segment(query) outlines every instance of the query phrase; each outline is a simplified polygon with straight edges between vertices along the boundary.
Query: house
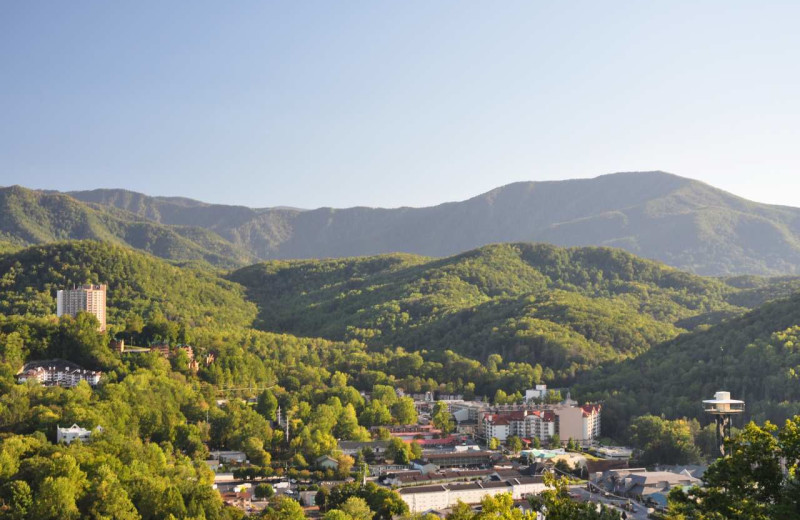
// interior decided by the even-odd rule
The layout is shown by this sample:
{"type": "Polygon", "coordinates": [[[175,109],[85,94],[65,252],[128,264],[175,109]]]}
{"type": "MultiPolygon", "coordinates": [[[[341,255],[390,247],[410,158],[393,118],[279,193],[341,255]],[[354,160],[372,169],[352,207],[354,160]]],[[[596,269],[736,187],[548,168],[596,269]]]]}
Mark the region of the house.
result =
{"type": "Polygon", "coordinates": [[[124,339],[112,339],[109,343],[109,348],[113,350],[118,353],[125,353],[125,343],[124,339]]]}
{"type": "Polygon", "coordinates": [[[298,494],[299,501],[303,506],[308,507],[312,507],[316,505],[316,498],[317,490],[312,490],[310,491],[299,491],[298,494]]]}
{"type": "Polygon", "coordinates": [[[316,466],[321,469],[325,470],[330,469],[334,470],[338,469],[339,464],[338,460],[328,455],[319,456],[315,461],[316,466]]]}
{"type": "Polygon", "coordinates": [[[102,428],[99,426],[94,430],[90,430],[80,427],[76,424],[74,424],[70,427],[64,428],[57,426],[56,435],[56,439],[57,443],[71,444],[73,441],[78,440],[82,442],[90,442],[93,431],[102,432],[102,428]]]}
{"type": "Polygon", "coordinates": [[[466,419],[464,420],[457,420],[456,429],[456,433],[463,435],[475,436],[478,432],[478,425],[477,420],[466,419]]]}
{"type": "Polygon", "coordinates": [[[389,441],[375,440],[377,441],[339,441],[338,446],[341,452],[347,455],[355,456],[367,448],[371,450],[375,455],[380,457],[384,455],[389,445],[389,441]]]}
{"type": "Polygon", "coordinates": [[[211,451],[210,454],[211,458],[218,460],[222,463],[237,463],[239,464],[247,462],[247,457],[245,453],[240,451],[211,451]]]}

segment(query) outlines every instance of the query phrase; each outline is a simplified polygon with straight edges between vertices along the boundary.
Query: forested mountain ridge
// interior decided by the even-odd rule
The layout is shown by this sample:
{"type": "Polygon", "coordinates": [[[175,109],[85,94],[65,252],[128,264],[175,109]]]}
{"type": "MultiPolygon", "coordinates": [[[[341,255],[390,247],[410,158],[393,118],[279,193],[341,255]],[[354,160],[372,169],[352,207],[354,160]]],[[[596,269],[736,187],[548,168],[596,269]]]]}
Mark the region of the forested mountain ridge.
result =
{"type": "Polygon", "coordinates": [[[436,259],[400,254],[360,258],[264,262],[234,271],[229,278],[247,288],[248,296],[260,306],[258,327],[268,330],[335,339],[358,339],[374,346],[402,346],[409,349],[453,350],[482,360],[495,353],[510,361],[522,361],[546,367],[567,380],[578,372],[619,359],[636,356],[653,346],[688,330],[744,313],[747,305],[756,305],[776,296],[786,295],[799,286],[796,280],[784,280],[776,286],[757,278],[738,280],[739,288],[719,280],[692,275],[612,248],[562,248],[541,244],[498,244],[443,259],[436,259]]]}
{"type": "Polygon", "coordinates": [[[250,260],[249,254],[232,245],[211,231],[197,226],[167,226],[148,220],[126,211],[111,207],[84,203],[66,195],[25,189],[17,186],[0,189],[0,241],[8,245],[0,247],[0,251],[11,248],[69,240],[89,239],[127,246],[146,251],[163,258],[175,260],[200,260],[214,265],[227,266],[242,265],[250,260]]]}
{"type": "MultiPolygon", "coordinates": [[[[791,297],[767,303],[745,314],[709,328],[682,335],[656,346],[639,356],[582,376],[577,387],[578,393],[584,398],[605,400],[608,425],[625,425],[627,418],[645,413],[663,414],[669,417],[703,417],[701,400],[711,398],[716,391],[727,390],[736,398],[746,400],[746,418],[762,422],[767,419],[781,423],[787,418],[800,413],[800,292],[791,297]]],[[[610,434],[619,433],[612,428],[610,434]]]]}
{"type": "Polygon", "coordinates": [[[249,326],[256,317],[256,307],[245,299],[243,288],[221,278],[209,270],[175,266],[147,254],[120,246],[92,241],[73,241],[31,247],[0,255],[0,313],[4,315],[22,315],[45,316],[56,314],[55,296],[57,290],[85,283],[104,283],[108,285],[108,320],[123,323],[127,315],[133,313],[144,316],[160,313],[168,320],[193,326],[207,326],[217,328],[249,326]]]}
{"type": "Polygon", "coordinates": [[[637,172],[605,175],[591,179],[513,183],[464,201],[447,203],[431,207],[390,209],[357,207],[344,209],[322,208],[304,211],[284,208],[255,209],[202,203],[181,198],[151,197],[122,190],[99,190],[70,193],[76,199],[117,207],[163,224],[194,225],[209,229],[260,259],[344,257],[400,252],[442,257],[498,242],[535,241],[567,246],[597,245],[615,247],[689,271],[706,275],[761,274],[800,274],[800,209],[755,203],[693,180],[662,172],[637,172]]]}
{"type": "MultiPolygon", "coordinates": [[[[253,474],[319,481],[351,477],[353,458],[341,459],[343,470],[318,470],[312,462],[322,455],[337,455],[338,440],[367,440],[370,426],[416,423],[417,414],[411,397],[399,397],[396,391],[463,393],[467,399],[486,397],[498,404],[521,401],[524,390],[541,381],[556,386],[579,377],[573,397],[603,399],[603,434],[626,440],[623,429],[638,412],[698,415],[697,401],[720,384],[745,398],[754,417],[782,418],[797,406],[799,296],[770,303],[746,315],[744,305],[755,305],[797,289],[798,279],[743,277],[724,281],[696,276],[610,248],[562,248],[539,244],[500,244],[441,259],[399,254],[355,259],[274,261],[237,270],[224,279],[221,271],[172,263],[126,247],[93,241],[73,241],[29,247],[0,255],[0,516],[19,518],[105,518],[163,520],[174,518],[241,519],[242,513],[223,505],[206,463],[210,450],[244,450],[253,474]],[[16,382],[15,374],[27,360],[60,358],[104,371],[100,385],[63,388],[16,382]],[[93,315],[55,319],[54,290],[83,282],[108,282],[108,331],[99,335],[93,315]],[[90,443],[56,444],[56,426],[75,423],[89,430],[101,425],[90,443]],[[140,347],[155,342],[172,344],[171,354],[114,351],[108,343],[113,336],[140,347]],[[288,323],[294,330],[320,331],[346,340],[300,337],[279,331],[288,323]],[[290,440],[272,427],[278,407],[290,417],[290,440]],[[726,348],[725,377],[714,375],[717,344],[726,348]],[[176,344],[191,343],[198,366],[176,344]],[[429,345],[401,347],[416,338],[430,339],[429,345]],[[252,329],[253,323],[279,332],[252,329]],[[475,354],[474,359],[452,350],[475,354]]],[[[379,518],[403,514],[401,507],[379,518]]]]}

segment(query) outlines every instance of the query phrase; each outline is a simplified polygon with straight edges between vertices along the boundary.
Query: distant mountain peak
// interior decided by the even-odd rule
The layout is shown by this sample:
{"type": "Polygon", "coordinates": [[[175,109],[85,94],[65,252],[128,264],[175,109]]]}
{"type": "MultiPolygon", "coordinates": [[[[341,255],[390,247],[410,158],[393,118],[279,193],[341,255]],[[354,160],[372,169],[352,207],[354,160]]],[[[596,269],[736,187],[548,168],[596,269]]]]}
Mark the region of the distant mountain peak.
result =
{"type": "MultiPolygon", "coordinates": [[[[502,186],[466,200],[419,208],[321,208],[304,211],[290,208],[254,208],[207,203],[179,197],[152,197],[131,191],[103,189],[68,193],[76,200],[124,212],[123,217],[149,220],[167,229],[202,229],[216,237],[218,250],[240,251],[239,255],[262,259],[344,257],[395,252],[404,252],[432,256],[446,256],[496,242],[538,241],[564,246],[594,245],[615,247],[700,274],[800,274],[800,209],[751,202],[698,181],[659,170],[635,172],[618,172],[590,178],[549,181],[523,181],[502,186]]],[[[15,230],[6,230],[6,236],[14,237],[15,230]]]]}

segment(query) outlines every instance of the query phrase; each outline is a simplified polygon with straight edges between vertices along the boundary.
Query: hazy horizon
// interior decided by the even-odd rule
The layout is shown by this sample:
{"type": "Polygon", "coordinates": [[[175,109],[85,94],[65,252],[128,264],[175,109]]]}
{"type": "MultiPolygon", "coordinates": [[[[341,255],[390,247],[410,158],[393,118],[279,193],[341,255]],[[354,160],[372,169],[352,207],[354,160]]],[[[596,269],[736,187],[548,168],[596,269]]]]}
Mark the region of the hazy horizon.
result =
{"type": "MultiPolygon", "coordinates": [[[[394,209],[406,207],[411,208],[420,208],[436,206],[443,204],[460,202],[483,195],[496,189],[502,188],[513,184],[558,182],[563,181],[571,181],[590,180],[610,175],[627,174],[651,173],[656,172],[676,176],[695,181],[703,182],[698,179],[694,179],[670,172],[659,170],[652,171],[628,172],[614,172],[601,174],[590,177],[578,177],[563,179],[520,180],[497,186],[481,192],[472,194],[462,199],[445,199],[429,205],[421,206],[404,205],[396,206],[372,206],[358,203],[350,206],[335,206],[328,204],[307,207],[282,204],[271,206],[252,206],[234,202],[221,202],[194,198],[179,194],[171,194],[149,193],[122,187],[94,188],[83,190],[59,190],[45,187],[39,188],[17,184],[25,188],[40,191],[45,191],[65,193],[104,190],[121,190],[144,195],[149,197],[167,199],[186,199],[211,205],[242,206],[253,209],[277,209],[282,208],[300,210],[312,210],[322,208],[345,209],[356,207],[362,207],[380,209],[394,209]]],[[[746,196],[724,190],[732,195],[751,200],[746,196]]],[[[791,207],[799,207],[785,204],[773,204],[791,207]]],[[[710,185],[716,189],[720,187],[710,185]]],[[[11,186],[0,186],[1,188],[11,186]]],[[[762,201],[752,201],[762,203],[762,201]]]]}
{"type": "Polygon", "coordinates": [[[662,170],[698,180],[756,202],[800,206],[800,96],[796,95],[800,81],[800,35],[793,23],[800,17],[800,4],[731,2],[648,4],[634,3],[557,5],[514,1],[492,6],[476,2],[408,2],[401,4],[193,3],[191,10],[150,1],[127,6],[80,1],[67,4],[10,3],[0,7],[0,63],[6,75],[0,86],[0,184],[64,191],[109,188],[253,207],[419,207],[468,198],[512,182],[589,178],[612,172],[662,170]]]}

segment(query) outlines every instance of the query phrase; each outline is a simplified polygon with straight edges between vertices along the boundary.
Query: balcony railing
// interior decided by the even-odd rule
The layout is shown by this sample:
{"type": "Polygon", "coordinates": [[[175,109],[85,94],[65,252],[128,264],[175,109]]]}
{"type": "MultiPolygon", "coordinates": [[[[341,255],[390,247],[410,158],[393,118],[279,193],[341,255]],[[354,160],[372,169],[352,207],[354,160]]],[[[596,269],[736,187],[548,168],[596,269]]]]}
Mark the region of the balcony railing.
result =
{"type": "Polygon", "coordinates": [[[708,413],[726,414],[727,413],[740,413],[744,411],[745,407],[745,403],[704,403],[704,411],[708,413]]]}

